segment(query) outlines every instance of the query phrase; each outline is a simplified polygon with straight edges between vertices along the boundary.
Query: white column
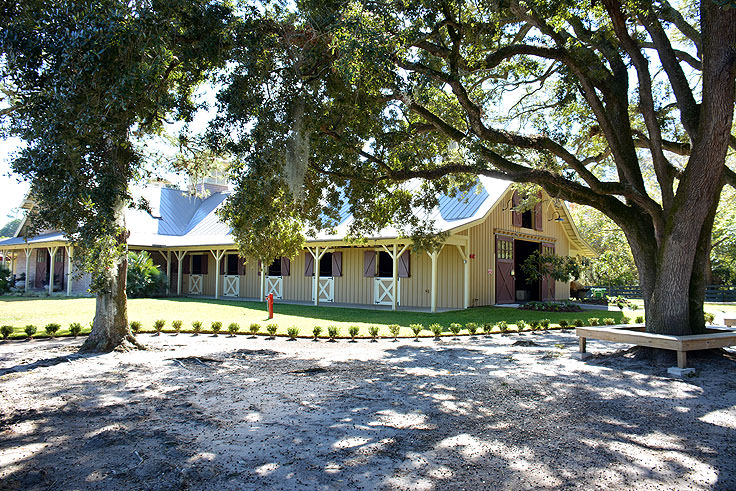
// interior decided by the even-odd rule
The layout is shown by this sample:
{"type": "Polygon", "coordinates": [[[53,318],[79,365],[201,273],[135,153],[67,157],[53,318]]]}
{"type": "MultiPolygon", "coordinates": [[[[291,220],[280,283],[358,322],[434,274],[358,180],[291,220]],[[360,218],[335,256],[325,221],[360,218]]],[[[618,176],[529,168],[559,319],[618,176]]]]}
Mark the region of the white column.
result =
{"type": "Polygon", "coordinates": [[[398,280],[398,252],[397,250],[398,246],[395,242],[393,245],[392,262],[393,262],[392,287],[392,310],[397,310],[398,299],[397,296],[398,290],[397,286],[398,280]]]}
{"type": "Polygon", "coordinates": [[[319,301],[319,282],[320,274],[319,261],[321,257],[319,251],[319,246],[316,246],[314,254],[312,253],[314,259],[313,262],[313,279],[314,283],[313,285],[314,305],[318,307],[319,301]]]}
{"type": "Polygon", "coordinates": [[[431,252],[427,252],[431,259],[431,312],[436,312],[437,302],[437,262],[438,256],[441,250],[431,252]]]}
{"type": "Polygon", "coordinates": [[[29,273],[29,267],[30,259],[33,249],[29,248],[24,249],[26,257],[25,272],[25,281],[24,292],[27,294],[29,291],[30,285],[29,287],[30,282],[29,273]]]}
{"type": "Polygon", "coordinates": [[[53,295],[53,287],[55,254],[58,249],[58,245],[54,247],[49,247],[50,258],[49,277],[49,286],[48,284],[49,295],[53,295]]]}
{"type": "Polygon", "coordinates": [[[166,287],[165,291],[167,296],[170,296],[170,285],[171,277],[170,279],[171,273],[171,251],[166,251],[166,262],[167,260],[166,272],[167,280],[166,287]]]}
{"type": "Polygon", "coordinates": [[[224,255],[226,250],[209,250],[215,259],[216,263],[215,268],[215,299],[219,299],[220,279],[220,262],[224,255]]]}
{"type": "Polygon", "coordinates": [[[15,272],[16,252],[15,251],[11,251],[10,264],[10,270],[11,274],[14,274],[15,272]]]}
{"type": "Polygon", "coordinates": [[[73,262],[72,260],[73,250],[73,246],[64,246],[67,254],[67,290],[66,294],[68,298],[72,293],[72,266],[73,262]]]}
{"type": "Polygon", "coordinates": [[[260,263],[260,298],[259,296],[260,301],[264,301],[265,293],[265,260],[261,258],[260,263]]]}
{"type": "Polygon", "coordinates": [[[183,279],[183,261],[186,255],[186,251],[174,251],[176,257],[178,262],[177,281],[177,296],[181,296],[182,285],[183,279]]]}

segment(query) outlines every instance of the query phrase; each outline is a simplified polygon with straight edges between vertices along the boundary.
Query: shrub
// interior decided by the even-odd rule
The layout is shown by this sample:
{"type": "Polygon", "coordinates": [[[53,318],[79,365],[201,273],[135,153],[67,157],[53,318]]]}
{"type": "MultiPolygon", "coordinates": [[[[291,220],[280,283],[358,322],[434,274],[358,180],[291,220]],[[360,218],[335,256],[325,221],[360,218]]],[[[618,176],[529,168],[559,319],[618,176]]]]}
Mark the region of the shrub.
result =
{"type": "Polygon", "coordinates": [[[533,331],[535,331],[539,329],[540,328],[540,324],[539,320],[531,320],[529,323],[530,329],[533,331]]]}
{"type": "Polygon", "coordinates": [[[607,325],[613,325],[615,324],[615,320],[612,318],[604,318],[603,321],[604,324],[607,325]]]}
{"type": "Polygon", "coordinates": [[[584,321],[581,319],[575,319],[573,323],[575,327],[583,327],[584,325],[584,321]]]}
{"type": "Polygon", "coordinates": [[[358,335],[360,330],[359,326],[353,325],[348,328],[348,332],[352,340],[354,341],[356,336],[358,335]]]}
{"type": "Polygon", "coordinates": [[[425,327],[421,324],[410,324],[410,328],[414,334],[415,335],[415,339],[418,339],[420,333],[424,328],[425,327]]]}
{"type": "Polygon", "coordinates": [[[550,323],[551,321],[548,319],[542,319],[540,322],[541,327],[546,330],[547,329],[549,329],[550,323]]]}
{"type": "Polygon", "coordinates": [[[0,268],[0,294],[4,294],[10,291],[14,284],[14,280],[13,275],[9,268],[8,268],[3,265],[0,268]]]}
{"type": "Polygon", "coordinates": [[[640,315],[635,318],[635,323],[638,324],[643,324],[644,322],[644,316],[643,316],[640,315]]]}
{"type": "Polygon", "coordinates": [[[160,292],[164,289],[166,282],[166,276],[155,265],[150,255],[147,251],[142,251],[138,253],[131,251],[128,254],[128,263],[126,289],[128,297],[145,297],[152,296],[160,292]]]}
{"type": "Polygon", "coordinates": [[[388,326],[389,331],[394,338],[395,342],[400,332],[400,326],[396,324],[392,324],[388,326]]]}
{"type": "Polygon", "coordinates": [[[526,323],[524,320],[520,320],[516,322],[517,330],[517,332],[521,333],[526,327],[526,323]]]}
{"type": "Polygon", "coordinates": [[[442,333],[443,329],[441,325],[437,323],[434,323],[429,326],[429,330],[434,334],[435,338],[440,338],[442,333]]]}
{"type": "Polygon", "coordinates": [[[508,323],[505,321],[499,321],[497,324],[498,327],[500,332],[505,333],[508,331],[508,323]]]}
{"type": "Polygon", "coordinates": [[[300,328],[293,326],[287,329],[287,333],[290,339],[295,341],[300,332],[300,328]]]}
{"type": "Polygon", "coordinates": [[[181,330],[183,322],[180,320],[176,320],[172,321],[172,327],[175,331],[178,334],[181,330]]]}
{"type": "Polygon", "coordinates": [[[483,324],[483,332],[487,335],[491,334],[491,333],[493,329],[493,324],[488,322],[487,322],[483,324]]]}
{"type": "Polygon", "coordinates": [[[713,323],[715,319],[715,315],[711,313],[705,312],[704,315],[704,319],[707,324],[713,324],[713,323]]]}
{"type": "Polygon", "coordinates": [[[72,335],[72,336],[76,337],[81,333],[82,327],[80,323],[74,322],[76,323],[71,323],[69,327],[69,330],[72,335]]]}
{"type": "Polygon", "coordinates": [[[193,322],[192,323],[192,329],[195,335],[197,335],[201,332],[202,326],[202,322],[200,321],[195,321],[193,322]]]}
{"type": "Polygon", "coordinates": [[[314,326],[312,331],[314,339],[315,340],[317,340],[322,331],[322,327],[320,326],[314,326]]]}
{"type": "Polygon", "coordinates": [[[339,327],[335,326],[336,325],[332,325],[328,327],[328,334],[329,338],[331,341],[335,341],[335,339],[339,334],[339,327]]]}
{"type": "Polygon", "coordinates": [[[591,326],[598,326],[599,324],[599,318],[589,318],[588,320],[588,324],[591,326]]]}
{"type": "Polygon", "coordinates": [[[462,329],[462,325],[458,323],[451,323],[449,327],[449,330],[456,336],[459,334],[462,329]]]}
{"type": "Polygon", "coordinates": [[[252,336],[256,336],[259,331],[261,327],[258,323],[251,323],[249,327],[249,332],[250,332],[252,336]]]}
{"type": "Polygon", "coordinates": [[[154,322],[154,329],[158,335],[159,334],[160,334],[162,330],[165,325],[165,320],[159,319],[154,322]]]}
{"type": "Polygon", "coordinates": [[[473,322],[471,322],[466,324],[466,328],[470,334],[472,336],[476,335],[478,328],[478,324],[473,322]]]}
{"type": "Polygon", "coordinates": [[[48,323],[44,328],[46,333],[51,337],[53,337],[56,332],[61,328],[60,324],[56,323],[48,323]]]}
{"type": "Polygon", "coordinates": [[[1,333],[3,339],[6,340],[13,332],[13,327],[8,325],[4,325],[0,327],[0,335],[1,333]]]}
{"type": "Polygon", "coordinates": [[[379,327],[377,326],[371,326],[368,328],[368,332],[372,340],[376,340],[378,336],[379,332],[379,327]]]}
{"type": "Polygon", "coordinates": [[[211,324],[211,329],[216,337],[221,330],[222,328],[222,322],[220,321],[213,321],[211,324]]]}
{"type": "Polygon", "coordinates": [[[137,333],[139,333],[142,327],[142,326],[141,322],[137,321],[131,321],[129,325],[132,332],[137,333]]]}
{"type": "Polygon", "coordinates": [[[266,330],[272,338],[275,338],[275,335],[279,327],[275,324],[271,323],[266,326],[266,330]]]}
{"type": "Polygon", "coordinates": [[[622,316],[621,320],[621,324],[629,324],[631,320],[631,317],[626,316],[622,316]]]}
{"type": "Polygon", "coordinates": [[[564,320],[560,320],[558,323],[561,328],[567,328],[569,324],[568,321],[563,319],[564,320]]]}
{"type": "Polygon", "coordinates": [[[240,327],[238,323],[234,322],[233,322],[228,325],[228,329],[229,333],[233,336],[240,330],[240,327]]]}
{"type": "Polygon", "coordinates": [[[37,330],[36,326],[32,325],[27,325],[24,329],[24,331],[30,340],[35,334],[36,334],[37,330]]]}

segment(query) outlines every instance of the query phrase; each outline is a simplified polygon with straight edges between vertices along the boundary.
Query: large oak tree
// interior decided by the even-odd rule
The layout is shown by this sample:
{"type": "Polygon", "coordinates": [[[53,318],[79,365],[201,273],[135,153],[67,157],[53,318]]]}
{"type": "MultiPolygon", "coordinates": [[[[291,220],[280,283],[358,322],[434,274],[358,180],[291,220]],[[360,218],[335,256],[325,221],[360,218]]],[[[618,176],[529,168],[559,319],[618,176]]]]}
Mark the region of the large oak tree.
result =
{"type": "Polygon", "coordinates": [[[203,0],[56,1],[26,0],[2,3],[0,14],[0,72],[9,105],[2,110],[5,131],[22,139],[26,143],[12,163],[13,170],[31,181],[31,195],[36,205],[31,214],[32,233],[48,228],[64,231],[75,247],[75,255],[92,276],[91,290],[96,296],[96,312],[91,333],[81,349],[89,351],[109,351],[127,342],[139,346],[128,327],[125,286],[127,262],[125,206],[134,206],[128,185],[141,174],[143,156],[135,140],[159,131],[167,120],[190,120],[197,107],[190,96],[210,71],[218,67],[227,46],[231,10],[223,2],[203,0]]]}
{"type": "MultiPolygon", "coordinates": [[[[436,1],[432,0],[358,1],[303,0],[291,8],[269,7],[248,11],[219,100],[223,110],[211,133],[213,144],[234,154],[238,163],[233,172],[242,206],[229,208],[224,215],[236,226],[248,224],[241,232],[257,240],[263,230],[247,218],[261,216],[257,203],[267,200],[274,187],[290,191],[289,220],[296,212],[304,223],[318,228],[329,226],[339,204],[346,200],[357,218],[351,229],[355,235],[392,223],[405,225],[407,234],[419,240],[432,235],[432,225],[411,217],[410,205],[434,206],[438,193],[470,188],[475,174],[541,186],[553,197],[595,207],[622,228],[635,258],[647,312],[648,332],[683,334],[703,331],[704,270],[718,197],[725,182],[736,184],[736,174],[724,165],[729,145],[736,147],[732,129],[736,67],[736,7],[707,0],[674,6],[667,0],[605,0],[581,3],[567,0],[436,1]],[[423,178],[424,184],[411,194],[401,182],[423,178]],[[643,174],[652,171],[656,186],[647,186],[643,174]],[[687,157],[678,165],[674,155],[687,157]]],[[[283,212],[271,211],[275,221],[283,212]]]]}

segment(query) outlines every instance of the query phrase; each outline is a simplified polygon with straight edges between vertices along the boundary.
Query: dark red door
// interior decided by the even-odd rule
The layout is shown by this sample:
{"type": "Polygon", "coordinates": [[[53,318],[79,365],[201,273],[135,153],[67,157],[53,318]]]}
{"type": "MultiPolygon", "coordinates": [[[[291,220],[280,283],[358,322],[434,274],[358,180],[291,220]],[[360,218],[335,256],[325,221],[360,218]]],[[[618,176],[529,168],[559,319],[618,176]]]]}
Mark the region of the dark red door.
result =
{"type": "Polygon", "coordinates": [[[513,238],[507,236],[497,235],[496,238],[496,304],[514,303],[515,299],[515,286],[514,277],[512,274],[514,266],[513,242],[513,238]]]}
{"type": "Polygon", "coordinates": [[[54,289],[63,290],[65,286],[64,269],[65,271],[65,251],[63,247],[59,247],[56,252],[54,260],[54,289]]]}
{"type": "Polygon", "coordinates": [[[36,250],[36,263],[34,288],[42,288],[43,286],[48,284],[48,265],[50,258],[47,248],[40,248],[36,250]]]}
{"type": "MultiPolygon", "coordinates": [[[[541,279],[541,297],[543,301],[550,300],[555,300],[555,282],[548,274],[541,279]]],[[[541,254],[545,256],[548,255],[554,255],[555,251],[555,246],[551,243],[541,243],[541,254]]]]}

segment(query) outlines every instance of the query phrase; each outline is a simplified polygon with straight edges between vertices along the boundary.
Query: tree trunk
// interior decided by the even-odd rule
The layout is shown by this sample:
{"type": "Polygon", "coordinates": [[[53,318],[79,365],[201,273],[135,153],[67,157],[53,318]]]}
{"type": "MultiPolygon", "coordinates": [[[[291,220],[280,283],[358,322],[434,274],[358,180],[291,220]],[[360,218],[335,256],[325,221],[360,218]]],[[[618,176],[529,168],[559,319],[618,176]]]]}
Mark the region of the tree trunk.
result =
{"type": "Polygon", "coordinates": [[[96,295],[96,310],[90,335],[80,349],[81,352],[109,352],[117,348],[124,349],[134,348],[145,349],[136,339],[130,330],[128,323],[126,286],[128,261],[127,256],[127,232],[125,228],[124,205],[121,201],[116,211],[118,227],[122,231],[118,238],[118,244],[121,248],[116,255],[113,268],[109,272],[105,279],[106,287],[96,295]]]}

